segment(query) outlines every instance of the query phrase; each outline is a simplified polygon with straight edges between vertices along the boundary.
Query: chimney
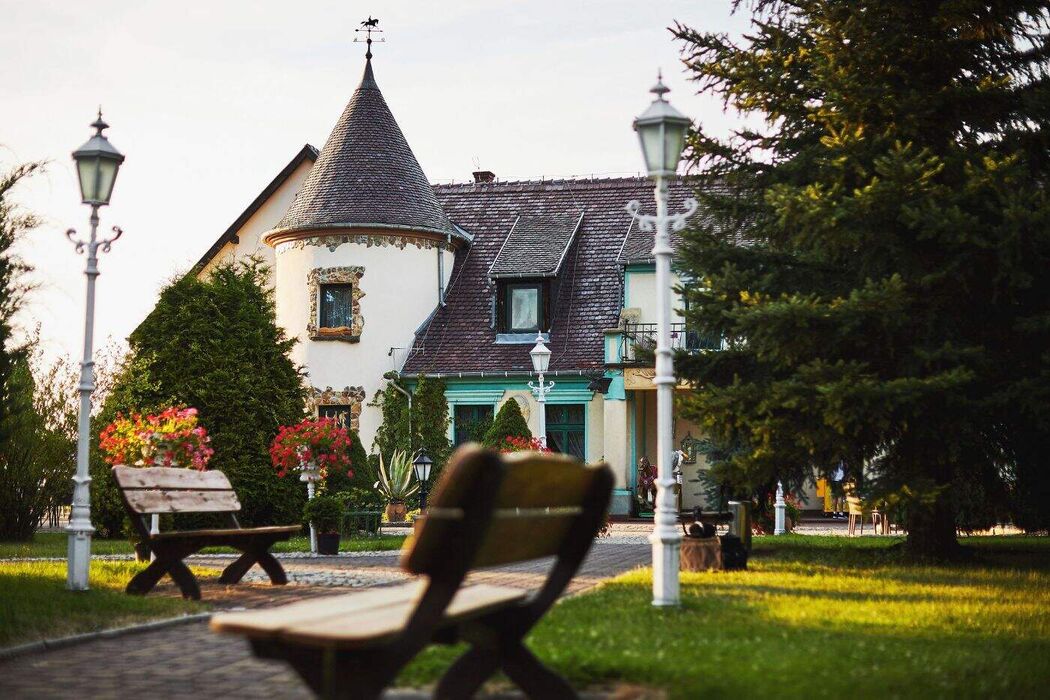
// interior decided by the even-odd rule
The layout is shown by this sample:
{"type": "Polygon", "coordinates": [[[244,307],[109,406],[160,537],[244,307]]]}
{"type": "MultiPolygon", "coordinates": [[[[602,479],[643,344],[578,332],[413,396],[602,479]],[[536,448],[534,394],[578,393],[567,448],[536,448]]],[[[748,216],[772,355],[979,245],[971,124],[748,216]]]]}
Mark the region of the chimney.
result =
{"type": "Polygon", "coordinates": [[[473,171],[474,181],[476,183],[490,183],[495,181],[495,175],[493,172],[485,170],[473,171]]]}

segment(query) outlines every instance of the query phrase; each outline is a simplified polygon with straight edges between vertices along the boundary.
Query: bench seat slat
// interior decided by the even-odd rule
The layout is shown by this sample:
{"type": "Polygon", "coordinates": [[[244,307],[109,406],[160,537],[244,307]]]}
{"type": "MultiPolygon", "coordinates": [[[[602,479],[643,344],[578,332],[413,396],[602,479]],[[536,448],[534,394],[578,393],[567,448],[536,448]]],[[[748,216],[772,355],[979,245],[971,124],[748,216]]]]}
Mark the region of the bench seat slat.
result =
{"type": "Polygon", "coordinates": [[[322,621],[338,615],[345,615],[385,606],[416,602],[425,590],[427,583],[423,580],[417,580],[406,584],[372,589],[360,592],[297,602],[277,608],[254,611],[218,614],[213,617],[210,624],[212,631],[241,634],[253,639],[263,639],[273,637],[282,629],[293,624],[310,624],[315,621],[322,621]]]}
{"type": "Polygon", "coordinates": [[[144,514],[161,513],[233,512],[241,510],[241,505],[234,491],[199,490],[129,490],[123,491],[127,502],[135,512],[144,514]]]}
{"type": "MultiPolygon", "coordinates": [[[[409,600],[400,603],[359,611],[330,616],[322,620],[312,620],[290,624],[281,629],[277,635],[282,641],[309,646],[349,649],[373,646],[389,641],[402,632],[416,608],[416,602],[409,600]]],[[[529,593],[521,589],[483,584],[477,584],[461,587],[445,611],[443,619],[446,625],[464,621],[504,607],[515,602],[524,600],[529,593]]]]}
{"type": "MultiPolygon", "coordinates": [[[[241,634],[252,639],[277,639],[307,646],[349,648],[360,648],[383,643],[401,632],[414,611],[425,588],[425,581],[414,581],[407,584],[346,595],[296,603],[276,609],[216,615],[211,622],[212,631],[241,634]]],[[[486,584],[466,585],[458,591],[445,612],[444,619],[446,624],[462,621],[525,599],[529,592],[520,589],[486,584]]]]}
{"type": "Polygon", "coordinates": [[[290,526],[267,526],[251,528],[208,529],[162,532],[153,536],[149,539],[167,540],[183,538],[208,537],[218,537],[231,539],[273,534],[294,533],[301,531],[302,527],[297,525],[290,526]]]}
{"type": "Polygon", "coordinates": [[[200,471],[195,469],[181,468],[116,466],[112,470],[119,486],[124,489],[161,489],[232,490],[232,486],[225,474],[221,471],[213,470],[200,471]]]}

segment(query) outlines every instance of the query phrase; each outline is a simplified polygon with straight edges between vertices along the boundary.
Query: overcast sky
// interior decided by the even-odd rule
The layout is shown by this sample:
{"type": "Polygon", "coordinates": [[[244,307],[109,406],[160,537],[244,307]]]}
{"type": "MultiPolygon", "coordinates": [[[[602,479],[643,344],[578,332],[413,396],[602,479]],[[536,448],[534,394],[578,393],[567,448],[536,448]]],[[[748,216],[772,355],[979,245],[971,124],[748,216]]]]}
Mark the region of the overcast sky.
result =
{"type": "Polygon", "coordinates": [[[156,0],[0,0],[0,170],[28,160],[50,160],[47,172],[16,193],[17,200],[46,220],[21,247],[38,283],[22,324],[40,324],[47,354],[68,354],[79,360],[83,332],[84,264],[62,234],[70,226],[86,233],[88,209],[80,203],[70,152],[87,140],[97,105],[102,105],[111,140],[127,157],[118,177],[111,206],[102,209],[102,231],[119,224],[126,234],[101,260],[97,299],[96,348],[110,338],[121,340],[147,315],[165,282],[188,269],[307,141],[320,148],[360,79],[365,46],[352,43],[356,26],[369,15],[379,18],[387,43],[374,46],[375,77],[422,167],[432,181],[467,180],[476,162],[504,179],[635,173],[642,167],[630,120],[647,107],[657,68],[662,68],[674,105],[715,133],[724,133],[733,125],[717,101],[697,94],[682,72],[679,49],[667,29],[676,20],[703,29],[740,33],[747,18],[730,15],[730,0],[411,0],[386,1],[156,0]]]}

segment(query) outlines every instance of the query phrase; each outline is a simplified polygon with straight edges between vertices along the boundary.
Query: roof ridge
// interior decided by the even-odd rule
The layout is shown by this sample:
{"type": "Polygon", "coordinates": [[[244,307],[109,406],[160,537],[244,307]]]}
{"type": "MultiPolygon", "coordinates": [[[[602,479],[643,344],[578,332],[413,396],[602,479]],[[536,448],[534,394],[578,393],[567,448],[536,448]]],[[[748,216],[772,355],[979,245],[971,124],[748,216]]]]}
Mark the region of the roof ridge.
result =
{"type": "MultiPolygon", "coordinates": [[[[498,180],[490,182],[449,182],[445,183],[437,182],[430,184],[434,189],[444,191],[467,190],[471,191],[484,190],[501,190],[513,188],[558,187],[558,186],[573,187],[588,186],[592,189],[613,189],[617,187],[637,186],[639,182],[650,181],[649,177],[645,175],[637,176],[599,177],[570,177],[547,179],[507,180],[498,180]]],[[[685,182],[685,176],[676,176],[671,182],[685,182]]]]}

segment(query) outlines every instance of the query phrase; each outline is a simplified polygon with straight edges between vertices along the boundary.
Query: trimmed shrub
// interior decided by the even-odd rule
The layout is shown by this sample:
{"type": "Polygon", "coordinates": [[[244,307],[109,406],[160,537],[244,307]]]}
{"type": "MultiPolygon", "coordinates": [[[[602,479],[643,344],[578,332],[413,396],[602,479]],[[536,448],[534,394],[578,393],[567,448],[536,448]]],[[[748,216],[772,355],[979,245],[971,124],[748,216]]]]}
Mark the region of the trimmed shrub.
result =
{"type": "Polygon", "coordinates": [[[486,433],[483,442],[484,446],[495,449],[502,447],[506,442],[507,438],[518,438],[531,439],[533,436],[523,416],[516,400],[510,399],[504,403],[496,415],[492,425],[486,433]]]}

